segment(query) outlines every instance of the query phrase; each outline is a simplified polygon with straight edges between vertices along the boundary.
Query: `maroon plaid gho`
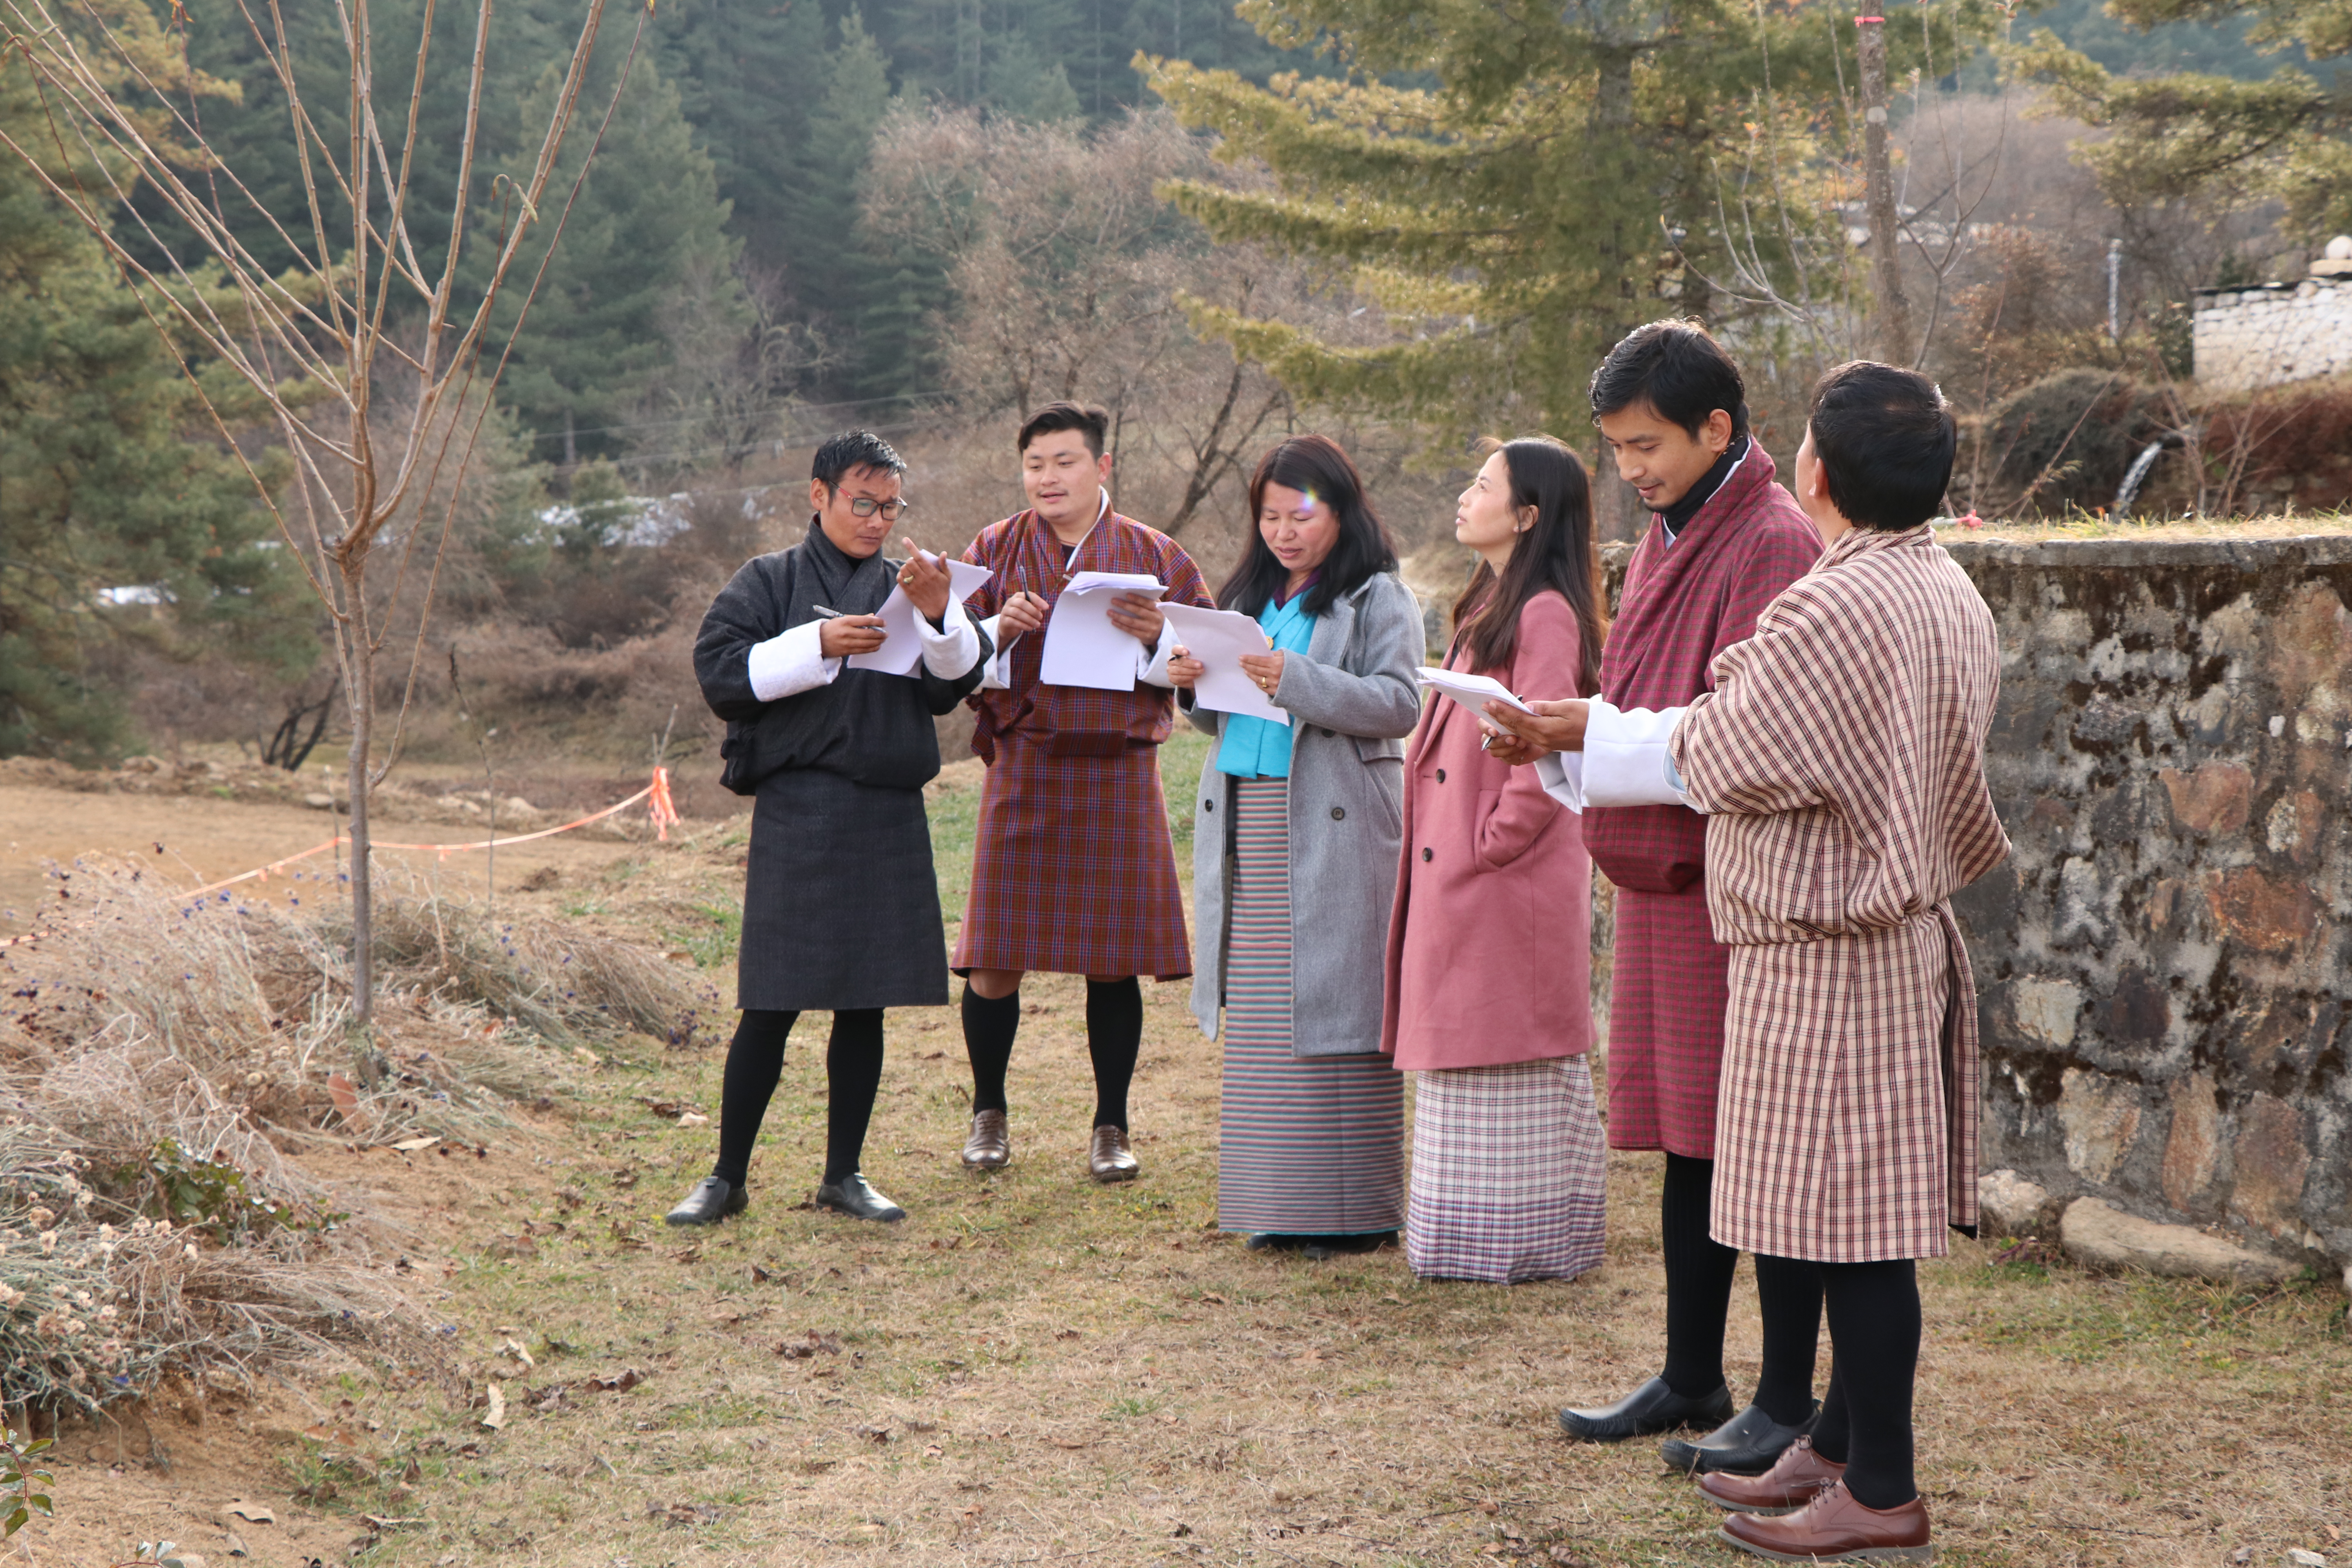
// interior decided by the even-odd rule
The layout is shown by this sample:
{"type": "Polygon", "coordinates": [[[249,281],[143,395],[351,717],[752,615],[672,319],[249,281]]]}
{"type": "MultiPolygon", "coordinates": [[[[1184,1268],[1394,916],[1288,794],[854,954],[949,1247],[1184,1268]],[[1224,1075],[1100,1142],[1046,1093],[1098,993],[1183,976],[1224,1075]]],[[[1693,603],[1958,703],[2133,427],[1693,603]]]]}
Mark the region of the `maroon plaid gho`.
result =
{"type": "MultiPolygon", "coordinates": [[[[1713,940],[1703,889],[1706,823],[1682,805],[1590,808],[1582,819],[1583,837],[1595,864],[1618,889],[1609,1048],[1608,1141],[1619,1149],[1662,1149],[1697,1159],[1714,1157],[1717,1094],[1726,1004],[1727,952],[1713,940]]],[[[1745,458],[1670,545],[1655,520],[1636,549],[1601,661],[1601,695],[1616,708],[1660,710],[1685,705],[1712,686],[1708,668],[1721,649],[1748,637],[1764,608],[1821,557],[1821,539],[1790,494],[1777,483],[1771,458],[1753,440],[1745,458]]]]}

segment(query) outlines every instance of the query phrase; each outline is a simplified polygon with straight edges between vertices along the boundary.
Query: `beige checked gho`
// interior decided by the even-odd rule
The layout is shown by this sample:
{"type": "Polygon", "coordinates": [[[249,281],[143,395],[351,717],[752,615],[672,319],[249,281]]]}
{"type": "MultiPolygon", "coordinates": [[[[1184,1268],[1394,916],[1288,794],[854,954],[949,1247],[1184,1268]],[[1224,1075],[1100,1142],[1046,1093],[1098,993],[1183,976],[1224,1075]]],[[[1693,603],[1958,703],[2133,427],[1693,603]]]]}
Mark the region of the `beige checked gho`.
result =
{"type": "Polygon", "coordinates": [[[1939,1256],[1948,1250],[1947,1225],[1975,1223],[1979,1105],[1977,1026],[1972,978],[1948,897],[2001,861],[2009,847],[1982,776],[1983,750],[1999,688],[1999,652],[1993,619],[1973,585],[1924,527],[1895,534],[1856,530],[1764,611],[1752,638],[1724,650],[1713,666],[1716,689],[1695,700],[1671,742],[1692,805],[1709,814],[1706,884],[1716,938],[1732,949],[1723,1075],[1718,1098],[1712,1234],[1720,1244],[1767,1254],[1838,1263],[1939,1256]]]}

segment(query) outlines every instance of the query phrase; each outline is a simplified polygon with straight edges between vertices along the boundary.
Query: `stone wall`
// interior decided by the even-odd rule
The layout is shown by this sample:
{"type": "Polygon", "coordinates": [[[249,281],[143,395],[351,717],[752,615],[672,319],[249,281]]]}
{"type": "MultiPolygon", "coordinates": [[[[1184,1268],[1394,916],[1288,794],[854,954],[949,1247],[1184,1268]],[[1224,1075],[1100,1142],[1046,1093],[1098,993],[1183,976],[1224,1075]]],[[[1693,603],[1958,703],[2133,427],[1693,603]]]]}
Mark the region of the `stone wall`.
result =
{"type": "Polygon", "coordinates": [[[2012,1167],[2060,1197],[2097,1195],[2141,1215],[2213,1227],[2271,1251],[2306,1249],[2352,1260],[2352,538],[1953,544],[2001,626],[2005,680],[1987,769],[2015,855],[1958,900],[1976,965],[1987,1063],[1985,1168],[2012,1167]]]}
{"type": "Polygon", "coordinates": [[[2312,378],[2352,372],[2352,279],[2315,279],[2229,289],[2200,289],[2195,291],[2192,333],[2195,376],[2200,387],[2215,392],[2244,392],[2312,378]]]}

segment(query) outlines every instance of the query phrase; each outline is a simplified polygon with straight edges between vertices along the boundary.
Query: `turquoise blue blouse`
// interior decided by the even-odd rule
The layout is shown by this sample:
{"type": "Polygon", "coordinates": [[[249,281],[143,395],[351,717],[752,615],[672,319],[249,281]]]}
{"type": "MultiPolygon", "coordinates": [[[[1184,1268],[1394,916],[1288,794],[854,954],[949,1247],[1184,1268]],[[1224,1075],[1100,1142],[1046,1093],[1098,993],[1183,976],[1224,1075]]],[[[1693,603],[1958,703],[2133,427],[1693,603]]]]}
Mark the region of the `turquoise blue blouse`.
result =
{"type": "MultiPolygon", "coordinates": [[[[1286,778],[1289,774],[1293,726],[1281,725],[1249,715],[1228,714],[1218,751],[1218,771],[1243,778],[1286,778]]],[[[1269,602],[1256,618],[1276,649],[1305,655],[1311,638],[1314,620],[1304,611],[1307,589],[1304,587],[1285,603],[1269,602]]]]}

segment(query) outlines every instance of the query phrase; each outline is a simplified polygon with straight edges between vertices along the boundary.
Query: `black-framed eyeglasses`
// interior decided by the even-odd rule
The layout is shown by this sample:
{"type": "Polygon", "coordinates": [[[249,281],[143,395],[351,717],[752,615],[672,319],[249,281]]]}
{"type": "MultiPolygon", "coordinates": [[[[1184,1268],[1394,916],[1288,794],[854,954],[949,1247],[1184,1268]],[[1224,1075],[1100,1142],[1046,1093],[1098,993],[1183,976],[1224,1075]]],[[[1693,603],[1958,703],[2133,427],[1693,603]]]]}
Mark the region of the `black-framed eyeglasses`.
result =
{"type": "Polygon", "coordinates": [[[886,521],[895,521],[913,503],[905,500],[879,501],[869,497],[852,498],[849,504],[853,514],[861,518],[872,517],[878,511],[886,521]]]}

